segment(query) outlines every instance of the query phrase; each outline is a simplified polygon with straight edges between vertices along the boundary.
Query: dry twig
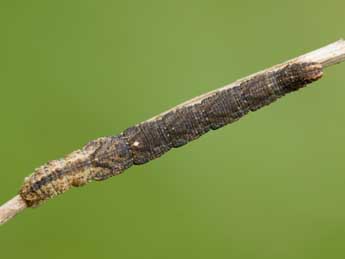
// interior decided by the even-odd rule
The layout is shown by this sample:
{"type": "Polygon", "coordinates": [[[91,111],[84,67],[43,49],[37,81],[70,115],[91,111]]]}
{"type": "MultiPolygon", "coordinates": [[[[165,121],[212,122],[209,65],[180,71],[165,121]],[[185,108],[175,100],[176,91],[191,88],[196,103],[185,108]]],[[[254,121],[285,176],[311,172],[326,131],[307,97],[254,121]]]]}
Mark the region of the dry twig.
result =
{"type": "Polygon", "coordinates": [[[28,207],[34,207],[51,198],[66,191],[73,186],[81,186],[93,180],[103,180],[120,173],[134,164],[142,164],[160,156],[172,148],[178,147],[197,138],[212,129],[216,129],[237,120],[247,113],[269,104],[285,94],[296,90],[321,78],[323,68],[345,61],[345,40],[341,40],[319,49],[255,74],[249,76],[224,87],[210,92],[195,98],[180,105],[147,121],[127,129],[117,137],[104,137],[91,142],[81,149],[74,152],[62,159],[52,161],[36,169],[34,173],[26,179],[18,195],[0,207],[0,224],[4,223],[28,207]]]}

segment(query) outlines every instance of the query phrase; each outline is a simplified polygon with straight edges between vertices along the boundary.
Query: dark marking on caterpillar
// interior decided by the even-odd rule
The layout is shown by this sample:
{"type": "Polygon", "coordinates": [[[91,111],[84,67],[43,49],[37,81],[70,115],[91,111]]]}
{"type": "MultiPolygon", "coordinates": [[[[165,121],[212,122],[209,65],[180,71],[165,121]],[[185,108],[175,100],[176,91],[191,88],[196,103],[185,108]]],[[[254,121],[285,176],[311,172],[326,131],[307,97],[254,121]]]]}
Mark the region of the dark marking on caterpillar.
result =
{"type": "Polygon", "coordinates": [[[183,107],[170,112],[166,114],[161,118],[166,127],[168,136],[172,146],[176,148],[182,146],[195,139],[199,137],[211,129],[204,113],[203,105],[197,103],[190,106],[183,107]]]}
{"type": "Polygon", "coordinates": [[[145,163],[158,157],[170,150],[172,146],[171,145],[167,131],[167,129],[163,121],[158,119],[158,120],[143,123],[133,127],[128,128],[123,132],[123,136],[126,140],[133,159],[133,163],[138,165],[145,163]]]}
{"type": "Polygon", "coordinates": [[[81,149],[74,152],[59,160],[54,160],[36,169],[34,173],[26,179],[20,191],[20,195],[26,202],[29,207],[34,207],[51,198],[66,191],[72,187],[82,186],[93,180],[100,181],[121,173],[133,165],[140,165],[159,157],[171,149],[182,146],[206,133],[210,130],[215,130],[239,119],[249,112],[254,111],[273,102],[288,93],[295,91],[309,83],[317,80],[322,77],[322,65],[317,63],[291,63],[271,71],[258,74],[231,87],[223,88],[177,107],[157,117],[127,129],[121,135],[100,138],[90,142],[81,149]]]}

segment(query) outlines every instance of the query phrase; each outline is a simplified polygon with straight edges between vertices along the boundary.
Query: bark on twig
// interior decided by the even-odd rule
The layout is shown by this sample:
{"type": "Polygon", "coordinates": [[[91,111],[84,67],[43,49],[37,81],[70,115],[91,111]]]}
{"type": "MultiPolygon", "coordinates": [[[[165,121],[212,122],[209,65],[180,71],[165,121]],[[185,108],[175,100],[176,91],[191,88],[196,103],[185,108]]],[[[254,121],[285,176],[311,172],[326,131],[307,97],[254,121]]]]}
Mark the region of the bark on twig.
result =
{"type": "Polygon", "coordinates": [[[25,202],[21,197],[22,196],[18,195],[16,196],[4,204],[0,207],[0,225],[5,223],[12,218],[17,214],[25,209],[27,206],[25,202]]]}

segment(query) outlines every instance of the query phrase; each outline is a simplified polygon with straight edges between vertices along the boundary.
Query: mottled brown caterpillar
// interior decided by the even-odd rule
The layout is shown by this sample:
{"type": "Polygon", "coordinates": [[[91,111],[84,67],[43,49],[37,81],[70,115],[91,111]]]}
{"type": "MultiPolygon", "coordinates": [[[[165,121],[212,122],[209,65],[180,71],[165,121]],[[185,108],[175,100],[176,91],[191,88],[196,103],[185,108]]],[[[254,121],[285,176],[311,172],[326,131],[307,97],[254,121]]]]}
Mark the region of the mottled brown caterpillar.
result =
{"type": "Polygon", "coordinates": [[[74,186],[81,186],[93,180],[100,181],[121,173],[130,166],[143,164],[162,155],[171,149],[182,146],[206,133],[210,130],[215,130],[239,119],[250,111],[254,111],[273,102],[288,93],[296,90],[322,77],[322,65],[314,62],[293,62],[264,73],[255,75],[231,87],[225,87],[195,99],[149,120],[127,129],[118,136],[104,137],[92,141],[82,148],[59,160],[52,161],[36,169],[34,173],[26,179],[20,191],[20,195],[29,207],[35,207],[44,201],[64,192],[74,186]]]}

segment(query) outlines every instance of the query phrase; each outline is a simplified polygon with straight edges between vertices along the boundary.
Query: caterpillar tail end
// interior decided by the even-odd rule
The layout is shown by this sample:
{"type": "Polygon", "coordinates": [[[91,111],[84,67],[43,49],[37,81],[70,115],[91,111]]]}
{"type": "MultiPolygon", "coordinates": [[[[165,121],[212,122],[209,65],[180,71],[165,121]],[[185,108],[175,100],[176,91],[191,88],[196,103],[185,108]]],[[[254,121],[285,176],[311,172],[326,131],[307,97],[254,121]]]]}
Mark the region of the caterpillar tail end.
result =
{"type": "Polygon", "coordinates": [[[305,65],[304,71],[305,75],[305,80],[307,83],[311,83],[320,79],[323,75],[323,65],[319,63],[311,62],[313,63],[309,63],[306,67],[305,65]]]}

